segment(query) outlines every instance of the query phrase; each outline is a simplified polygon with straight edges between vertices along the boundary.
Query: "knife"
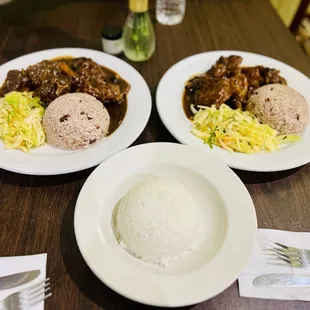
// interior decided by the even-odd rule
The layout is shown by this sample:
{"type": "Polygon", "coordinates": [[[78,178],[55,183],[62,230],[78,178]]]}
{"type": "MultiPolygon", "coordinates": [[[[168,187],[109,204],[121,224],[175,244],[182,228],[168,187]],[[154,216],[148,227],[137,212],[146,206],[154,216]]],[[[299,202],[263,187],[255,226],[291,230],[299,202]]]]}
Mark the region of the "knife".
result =
{"type": "Polygon", "coordinates": [[[310,276],[296,275],[287,274],[273,273],[269,273],[271,274],[266,274],[255,278],[253,282],[254,286],[259,287],[310,287],[310,276]]]}
{"type": "Polygon", "coordinates": [[[8,289],[16,287],[27,283],[32,281],[38,277],[40,273],[40,270],[30,270],[32,271],[23,272],[10,275],[6,276],[0,277],[0,290],[8,289]]]}

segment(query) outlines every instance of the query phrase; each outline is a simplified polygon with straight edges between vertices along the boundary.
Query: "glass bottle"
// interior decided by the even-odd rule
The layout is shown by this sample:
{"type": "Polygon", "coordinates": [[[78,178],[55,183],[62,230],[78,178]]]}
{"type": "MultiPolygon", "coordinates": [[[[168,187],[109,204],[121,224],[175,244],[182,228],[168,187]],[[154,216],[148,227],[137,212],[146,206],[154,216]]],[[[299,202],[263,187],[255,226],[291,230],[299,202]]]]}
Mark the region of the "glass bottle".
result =
{"type": "Polygon", "coordinates": [[[148,60],[152,56],[155,51],[155,35],[153,26],[150,17],[148,10],[148,0],[129,0],[129,6],[130,12],[125,24],[123,32],[124,53],[126,57],[130,60],[138,62],[148,60]]]}

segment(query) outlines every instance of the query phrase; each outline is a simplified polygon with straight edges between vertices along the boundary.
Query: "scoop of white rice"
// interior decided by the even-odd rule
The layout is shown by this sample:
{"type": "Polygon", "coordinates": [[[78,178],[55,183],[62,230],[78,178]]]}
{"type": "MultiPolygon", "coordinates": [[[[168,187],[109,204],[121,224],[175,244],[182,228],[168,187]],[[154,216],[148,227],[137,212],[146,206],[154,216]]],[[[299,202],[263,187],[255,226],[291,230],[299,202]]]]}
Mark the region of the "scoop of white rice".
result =
{"type": "Polygon", "coordinates": [[[84,93],[72,93],[63,95],[51,102],[45,111],[43,119],[43,124],[48,144],[58,147],[70,150],[76,150],[85,148],[103,139],[108,133],[110,122],[110,117],[108,112],[102,103],[92,96],[84,93]]]}
{"type": "Polygon", "coordinates": [[[279,84],[269,84],[271,85],[266,85],[256,90],[253,95],[249,99],[247,109],[253,113],[263,124],[266,124],[276,130],[281,134],[301,134],[308,123],[309,119],[309,106],[304,97],[297,91],[287,86],[279,84]]]}
{"type": "Polygon", "coordinates": [[[199,219],[198,210],[194,200],[190,193],[176,181],[171,181],[154,176],[149,178],[133,187],[122,199],[118,208],[114,225],[117,233],[119,242],[133,255],[143,260],[165,266],[170,262],[178,259],[190,252],[196,239],[199,223],[199,219]]]}

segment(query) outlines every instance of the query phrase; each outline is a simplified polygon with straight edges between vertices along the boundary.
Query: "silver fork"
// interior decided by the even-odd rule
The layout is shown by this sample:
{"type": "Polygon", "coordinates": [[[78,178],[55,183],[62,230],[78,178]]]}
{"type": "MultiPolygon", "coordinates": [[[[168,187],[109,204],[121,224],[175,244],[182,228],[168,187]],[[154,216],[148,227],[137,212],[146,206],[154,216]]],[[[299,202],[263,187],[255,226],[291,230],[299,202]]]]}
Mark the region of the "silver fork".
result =
{"type": "Polygon", "coordinates": [[[278,259],[295,268],[309,268],[310,266],[310,250],[305,249],[301,249],[284,245],[277,242],[275,242],[276,247],[274,247],[263,249],[268,256],[268,258],[273,258],[278,259]]]}
{"type": "Polygon", "coordinates": [[[50,279],[48,278],[31,286],[8,296],[0,302],[0,310],[24,310],[29,309],[36,304],[46,299],[52,295],[50,291],[50,279]]]}

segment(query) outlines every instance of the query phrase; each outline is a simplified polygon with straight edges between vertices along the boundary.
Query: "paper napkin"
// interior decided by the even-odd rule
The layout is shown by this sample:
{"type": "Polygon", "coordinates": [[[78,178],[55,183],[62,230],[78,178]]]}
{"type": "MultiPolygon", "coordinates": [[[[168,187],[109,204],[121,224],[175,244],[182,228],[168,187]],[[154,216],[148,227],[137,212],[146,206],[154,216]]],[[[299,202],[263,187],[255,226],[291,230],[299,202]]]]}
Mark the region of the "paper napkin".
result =
{"type": "MultiPolygon", "coordinates": [[[[22,289],[30,286],[45,279],[46,277],[46,266],[47,254],[41,254],[37,255],[24,256],[12,257],[0,257],[0,277],[21,272],[24,272],[32,270],[40,270],[40,275],[33,281],[12,289],[0,290],[0,300],[4,299],[5,297],[22,289]]],[[[31,308],[31,310],[44,310],[44,302],[42,301],[36,305],[31,308]]]]}
{"type": "Polygon", "coordinates": [[[265,248],[269,248],[276,242],[289,246],[306,249],[310,249],[310,233],[293,232],[276,230],[259,229],[257,235],[256,243],[248,265],[238,279],[240,296],[247,297],[271,299],[294,300],[310,301],[310,288],[272,288],[274,287],[262,288],[256,287],[252,284],[255,278],[261,275],[271,273],[280,273],[302,275],[310,275],[310,269],[300,268],[294,268],[289,266],[279,260],[271,260],[262,249],[265,248]],[[271,262],[278,265],[269,264],[271,262]]]}

